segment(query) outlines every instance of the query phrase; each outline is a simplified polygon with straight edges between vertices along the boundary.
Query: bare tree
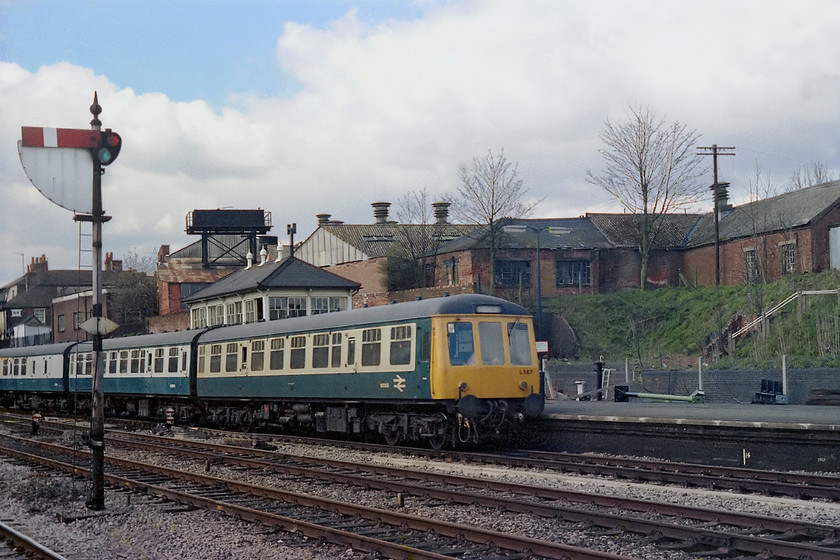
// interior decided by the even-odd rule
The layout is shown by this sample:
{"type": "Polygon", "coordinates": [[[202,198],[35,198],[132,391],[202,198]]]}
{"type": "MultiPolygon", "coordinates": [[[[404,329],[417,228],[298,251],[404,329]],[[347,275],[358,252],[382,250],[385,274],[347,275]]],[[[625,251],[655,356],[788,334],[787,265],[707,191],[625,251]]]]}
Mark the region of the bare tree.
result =
{"type": "MultiPolygon", "coordinates": [[[[400,223],[395,228],[395,233],[399,241],[390,252],[384,266],[389,290],[423,287],[427,287],[434,280],[427,277],[427,269],[434,264],[434,256],[442,241],[441,224],[435,223],[433,214],[432,197],[425,186],[422,189],[406,193],[396,202],[396,216],[400,223]]],[[[445,200],[446,196],[440,198],[445,200]]]]}
{"type": "Polygon", "coordinates": [[[704,190],[697,181],[701,171],[701,158],[694,152],[694,145],[699,136],[695,130],[690,130],[678,121],[668,123],[649,108],[629,107],[626,121],[615,125],[607,119],[600,137],[605,146],[600,152],[605,161],[605,166],[600,176],[588,171],[587,181],[601,187],[617,199],[631,213],[641,215],[639,250],[641,255],[640,288],[645,289],[649,257],[666,214],[685,208],[699,199],[704,190]]]}
{"type": "Polygon", "coordinates": [[[812,161],[805,165],[798,165],[791,176],[788,191],[796,190],[834,180],[834,175],[826,164],[820,162],[812,161]]]}
{"type": "Polygon", "coordinates": [[[474,157],[470,166],[461,163],[459,170],[461,184],[457,193],[457,201],[453,212],[464,222],[486,227],[490,253],[490,283],[491,293],[495,293],[495,255],[502,242],[504,218],[518,218],[528,216],[539,201],[526,201],[527,190],[523,185],[523,180],[519,177],[518,164],[508,161],[502,148],[496,155],[490,149],[484,157],[474,157]]]}

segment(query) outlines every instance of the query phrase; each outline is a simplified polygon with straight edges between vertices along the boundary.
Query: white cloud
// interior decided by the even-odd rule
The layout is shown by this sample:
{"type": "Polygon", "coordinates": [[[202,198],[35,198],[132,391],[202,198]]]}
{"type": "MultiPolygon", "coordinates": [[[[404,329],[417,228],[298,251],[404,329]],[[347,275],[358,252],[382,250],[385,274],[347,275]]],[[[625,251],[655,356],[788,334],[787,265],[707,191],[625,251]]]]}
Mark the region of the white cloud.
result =
{"type": "Polygon", "coordinates": [[[119,87],[91,69],[60,63],[29,72],[9,62],[0,62],[0,101],[5,109],[0,114],[0,221],[0,243],[10,254],[0,256],[0,279],[9,280],[19,269],[14,252],[48,256],[53,267],[73,268],[77,252],[74,224],[67,212],[54,207],[29,186],[14,149],[22,125],[87,128],[93,90],[99,91],[103,123],[123,135],[124,151],[103,177],[105,208],[114,219],[105,226],[105,249],[119,258],[135,246],[146,251],[166,242],[176,248],[193,240],[184,234],[184,215],[194,208],[264,208],[272,212],[276,235],[284,235],[283,223],[298,222],[298,239],[315,229],[315,213],[326,212],[349,222],[372,222],[371,201],[397,200],[404,191],[426,187],[436,195],[457,188],[457,165],[489,150],[505,149],[535,198],[544,198],[538,216],[576,216],[587,211],[614,211],[620,207],[584,180],[587,169],[600,169],[598,135],[605,118],[620,119],[629,104],[644,104],[699,131],[702,144],[736,145],[738,156],[721,162],[723,177],[733,182],[733,196],[745,191],[757,163],[780,184],[799,162],[820,161],[840,173],[838,147],[840,75],[835,64],[840,57],[840,6],[831,0],[791,3],[744,0],[689,3],[658,0],[625,3],[603,0],[590,2],[455,2],[430,7],[422,19],[365,24],[351,11],[323,30],[291,21],[278,31],[276,62],[300,86],[290,96],[264,99],[241,97],[220,112],[201,100],[178,104],[162,93],[137,94],[129,87],[119,87]]]}

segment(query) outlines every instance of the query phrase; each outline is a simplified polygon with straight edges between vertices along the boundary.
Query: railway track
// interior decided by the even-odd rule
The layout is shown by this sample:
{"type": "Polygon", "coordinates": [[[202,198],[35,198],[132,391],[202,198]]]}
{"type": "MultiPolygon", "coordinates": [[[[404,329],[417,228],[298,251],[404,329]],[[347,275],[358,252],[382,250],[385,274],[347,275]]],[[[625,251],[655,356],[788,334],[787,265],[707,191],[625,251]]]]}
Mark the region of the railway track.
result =
{"type": "Polygon", "coordinates": [[[11,525],[0,520],[0,554],[0,558],[7,560],[66,560],[63,556],[38,542],[31,537],[16,529],[11,525]]]}
{"type": "Polygon", "coordinates": [[[646,538],[656,537],[661,547],[689,549],[700,552],[765,554],[770,551],[779,558],[838,558],[840,534],[835,527],[790,521],[783,519],[628,499],[440,474],[285,455],[280,453],[186,440],[127,433],[112,433],[109,437],[109,447],[128,446],[138,447],[150,452],[191,457],[199,463],[217,470],[223,467],[277,473],[295,480],[312,479],[331,484],[346,484],[430,500],[500,509],[510,512],[563,520],[570,523],[585,523],[605,530],[636,533],[646,538]]]}
{"type": "MultiPolygon", "coordinates": [[[[438,560],[449,558],[482,558],[515,559],[563,558],[587,560],[618,560],[626,557],[466,525],[453,523],[246,483],[240,481],[126,460],[108,457],[106,481],[115,487],[141,491],[190,506],[226,513],[241,519],[300,533],[312,538],[317,538],[394,558],[408,558],[438,560]]],[[[72,459],[80,452],[52,444],[37,442],[36,447],[53,455],[65,457],[65,461],[4,446],[0,447],[0,452],[26,462],[47,466],[53,469],[89,476],[89,470],[73,464],[72,459]]],[[[5,436],[6,440],[26,447],[27,440],[5,436]]]]}

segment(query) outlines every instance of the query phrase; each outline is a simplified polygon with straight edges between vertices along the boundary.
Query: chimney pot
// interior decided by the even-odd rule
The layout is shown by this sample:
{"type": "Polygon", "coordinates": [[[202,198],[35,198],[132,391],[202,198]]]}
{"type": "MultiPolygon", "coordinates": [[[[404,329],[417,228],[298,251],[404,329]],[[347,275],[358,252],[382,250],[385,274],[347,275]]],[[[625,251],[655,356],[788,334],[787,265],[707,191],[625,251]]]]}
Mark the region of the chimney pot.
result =
{"type": "Polygon", "coordinates": [[[377,224],[384,224],[388,223],[388,218],[389,208],[391,204],[390,202],[377,202],[370,204],[374,209],[374,216],[377,224]]]}

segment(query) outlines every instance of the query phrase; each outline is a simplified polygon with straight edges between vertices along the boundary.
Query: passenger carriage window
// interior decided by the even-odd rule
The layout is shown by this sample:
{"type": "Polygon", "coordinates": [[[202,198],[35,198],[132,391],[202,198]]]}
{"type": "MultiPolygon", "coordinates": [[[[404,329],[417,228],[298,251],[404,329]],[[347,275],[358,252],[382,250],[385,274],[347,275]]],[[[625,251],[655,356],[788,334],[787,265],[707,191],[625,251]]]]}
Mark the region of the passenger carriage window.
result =
{"type": "MultiPolygon", "coordinates": [[[[181,371],[186,371],[188,366],[188,360],[187,353],[186,351],[182,351],[181,356],[181,371]]],[[[176,366],[177,368],[177,364],[176,362],[176,366]]]]}
{"type": "Polygon", "coordinates": [[[250,369],[253,371],[262,371],[264,368],[264,358],[265,340],[256,340],[251,342],[251,364],[250,369]]]}
{"type": "Polygon", "coordinates": [[[237,343],[228,343],[226,346],[225,369],[226,372],[233,372],[237,371],[238,367],[238,362],[237,357],[238,352],[237,343]]]}
{"type": "Polygon", "coordinates": [[[222,344],[212,344],[210,351],[210,373],[219,373],[221,370],[221,366],[222,344]]]}
{"type": "Polygon", "coordinates": [[[312,365],[313,368],[324,368],[328,367],[329,361],[329,334],[318,334],[313,336],[312,365]]]}
{"type": "Polygon", "coordinates": [[[159,348],[154,350],[154,373],[163,373],[164,369],[164,348],[159,348]]]}
{"type": "Polygon", "coordinates": [[[455,366],[464,365],[470,365],[475,363],[473,333],[473,325],[468,322],[449,322],[447,326],[449,355],[450,359],[450,364],[455,366]]]}
{"type": "Polygon", "coordinates": [[[118,361],[118,354],[115,350],[108,353],[108,372],[111,374],[116,374],[118,370],[117,371],[118,361]]]}
{"type": "Polygon", "coordinates": [[[22,376],[26,376],[27,372],[27,359],[25,358],[21,358],[21,362],[20,375],[22,376]]]}
{"type": "Polygon", "coordinates": [[[131,354],[130,367],[130,372],[134,374],[140,373],[141,369],[141,363],[142,363],[139,350],[132,350],[130,354],[131,354]]]}
{"type": "MultiPolygon", "coordinates": [[[[93,357],[92,353],[85,353],[84,358],[84,375],[92,375],[92,365],[93,367],[92,357],[93,357]]],[[[25,361],[24,363],[24,369],[25,367],[25,361]]],[[[25,376],[25,371],[23,373],[25,376]]]]}
{"type": "Polygon", "coordinates": [[[418,350],[419,354],[419,361],[424,362],[429,362],[431,354],[431,333],[426,330],[421,330],[418,335],[419,339],[419,346],[418,350]]]}
{"type": "Polygon", "coordinates": [[[527,324],[517,322],[513,323],[508,323],[508,333],[511,359],[511,363],[515,365],[531,365],[531,352],[529,332],[527,324]]]}
{"type": "Polygon", "coordinates": [[[391,365],[404,365],[410,363],[411,353],[411,343],[412,331],[411,326],[407,325],[406,326],[392,327],[390,334],[391,338],[390,349],[390,361],[391,365]]]}
{"type": "Polygon", "coordinates": [[[481,362],[485,365],[500,365],[505,363],[502,332],[502,324],[497,322],[479,322],[479,341],[481,353],[481,362]]]}
{"type": "Polygon", "coordinates": [[[119,373],[123,373],[123,374],[128,372],[129,354],[128,350],[120,351],[119,366],[119,373]]]}
{"type": "Polygon", "coordinates": [[[355,337],[349,336],[347,340],[347,362],[349,366],[355,364],[355,337]]]}
{"type": "Polygon", "coordinates": [[[361,366],[376,366],[380,365],[381,359],[381,329],[367,329],[362,331],[362,351],[361,366]]]}
{"type": "Polygon", "coordinates": [[[284,363],[284,338],[276,338],[271,340],[270,362],[269,366],[271,370],[282,370],[284,363]]]}
{"type": "Polygon", "coordinates": [[[297,336],[291,337],[290,346],[290,369],[301,369],[305,368],[306,338],[305,336],[297,336]]]}
{"type": "Polygon", "coordinates": [[[204,344],[198,347],[198,359],[197,370],[203,373],[205,370],[206,352],[207,348],[204,344]]]}
{"type": "Polygon", "coordinates": [[[332,346],[331,363],[331,367],[336,368],[341,367],[342,334],[338,333],[332,333],[332,346]]]}
{"type": "Polygon", "coordinates": [[[178,357],[179,351],[177,347],[170,347],[168,350],[168,371],[173,373],[179,371],[178,364],[178,357]]]}

